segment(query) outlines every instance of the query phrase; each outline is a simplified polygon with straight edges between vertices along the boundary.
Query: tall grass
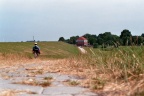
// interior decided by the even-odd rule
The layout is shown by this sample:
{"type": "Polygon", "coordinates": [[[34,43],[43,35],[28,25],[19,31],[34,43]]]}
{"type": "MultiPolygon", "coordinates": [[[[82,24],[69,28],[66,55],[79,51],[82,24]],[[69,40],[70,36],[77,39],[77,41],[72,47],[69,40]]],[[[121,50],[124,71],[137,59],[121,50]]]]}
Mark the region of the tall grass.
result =
{"type": "MultiPolygon", "coordinates": [[[[122,47],[115,49],[116,48],[106,49],[97,49],[87,48],[86,50],[90,52],[88,53],[90,54],[84,55],[77,60],[81,60],[84,64],[83,63],[83,68],[85,69],[89,68],[92,74],[90,74],[86,77],[91,78],[91,82],[90,86],[93,86],[94,89],[107,88],[108,88],[108,86],[107,87],[103,86],[111,83],[109,82],[114,83],[119,85],[116,85],[122,88],[118,90],[122,90],[123,88],[126,90],[128,90],[127,95],[131,95],[136,93],[139,94],[143,93],[144,91],[144,61],[143,63],[144,57],[144,47],[139,46],[139,47],[134,46],[130,47],[130,46],[128,47],[122,47]],[[125,85],[124,87],[120,86],[120,84],[125,85]]],[[[112,91],[113,88],[110,88],[109,86],[110,90],[112,91]]],[[[88,74],[87,72],[86,74],[88,74]]]]}
{"type": "Polygon", "coordinates": [[[102,50],[94,50],[96,55],[93,57],[96,59],[97,63],[95,63],[97,67],[99,66],[100,67],[104,68],[103,72],[107,71],[104,69],[110,69],[114,74],[116,70],[119,70],[119,76],[117,73],[116,78],[124,78],[127,82],[128,77],[136,75],[138,75],[144,72],[143,69],[144,69],[143,60],[142,56],[144,56],[144,54],[138,55],[143,52],[144,52],[142,48],[141,47],[134,50],[132,48],[128,47],[126,48],[114,49],[110,51],[106,52],[107,51],[102,52],[102,50]],[[141,50],[141,52],[136,52],[140,50],[141,50]],[[98,63],[98,66],[97,65],[98,63]]]}

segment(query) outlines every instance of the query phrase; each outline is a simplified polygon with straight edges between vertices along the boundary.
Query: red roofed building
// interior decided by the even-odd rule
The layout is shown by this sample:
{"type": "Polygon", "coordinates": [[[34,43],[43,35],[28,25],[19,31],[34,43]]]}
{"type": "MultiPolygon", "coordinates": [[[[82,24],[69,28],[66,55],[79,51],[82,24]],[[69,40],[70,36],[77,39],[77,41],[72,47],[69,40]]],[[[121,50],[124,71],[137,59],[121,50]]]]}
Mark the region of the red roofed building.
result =
{"type": "Polygon", "coordinates": [[[76,45],[79,46],[87,46],[88,44],[88,40],[87,39],[83,37],[79,37],[76,41],[76,45]]]}

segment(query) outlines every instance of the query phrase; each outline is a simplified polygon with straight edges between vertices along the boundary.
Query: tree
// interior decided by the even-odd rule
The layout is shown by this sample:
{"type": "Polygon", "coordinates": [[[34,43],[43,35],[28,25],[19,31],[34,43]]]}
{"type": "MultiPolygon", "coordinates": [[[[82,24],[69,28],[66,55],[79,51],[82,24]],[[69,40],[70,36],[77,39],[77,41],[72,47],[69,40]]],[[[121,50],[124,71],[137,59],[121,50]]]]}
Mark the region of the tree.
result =
{"type": "Polygon", "coordinates": [[[130,37],[132,36],[130,31],[126,29],[124,29],[121,33],[120,38],[122,41],[122,45],[130,45],[131,44],[130,37]]]}
{"type": "Polygon", "coordinates": [[[91,36],[91,34],[87,34],[89,33],[86,34],[82,36],[86,38],[89,39],[91,36]]]}
{"type": "Polygon", "coordinates": [[[97,38],[97,42],[95,43],[99,43],[97,44],[102,45],[106,47],[109,46],[113,46],[118,47],[119,46],[119,42],[120,42],[119,36],[111,34],[111,32],[107,32],[99,34],[97,38]]]}
{"type": "Polygon", "coordinates": [[[101,45],[104,43],[104,40],[100,37],[98,37],[97,42],[100,46],[101,45]]]}
{"type": "Polygon", "coordinates": [[[133,36],[131,37],[132,45],[137,45],[138,43],[138,36],[133,36]]]}
{"type": "Polygon", "coordinates": [[[93,48],[98,48],[99,47],[98,43],[94,43],[93,46],[93,48]]]}
{"type": "Polygon", "coordinates": [[[144,37],[140,36],[138,36],[138,45],[142,45],[144,40],[144,37]]]}
{"type": "Polygon", "coordinates": [[[58,41],[65,41],[64,37],[60,37],[58,41]]]}
{"type": "Polygon", "coordinates": [[[132,36],[132,43],[135,45],[141,45],[143,43],[144,39],[144,37],[140,36],[132,36]]]}
{"type": "Polygon", "coordinates": [[[83,35],[83,37],[87,38],[89,44],[92,45],[95,43],[96,43],[97,37],[96,35],[92,35],[87,33],[88,34],[83,35]]]}
{"type": "Polygon", "coordinates": [[[113,45],[112,41],[113,41],[112,35],[111,32],[105,32],[103,35],[104,43],[108,45],[113,45]]]}
{"type": "Polygon", "coordinates": [[[143,32],[141,36],[144,37],[144,33],[143,32]]]}
{"type": "Polygon", "coordinates": [[[92,44],[96,43],[96,38],[92,37],[91,36],[88,40],[88,42],[90,45],[94,45],[92,44]]]}
{"type": "Polygon", "coordinates": [[[70,42],[70,39],[66,39],[65,42],[68,43],[70,42]]]}
{"type": "Polygon", "coordinates": [[[72,36],[71,38],[70,36],[69,43],[72,44],[76,44],[76,40],[80,37],[78,36],[72,36]]]}

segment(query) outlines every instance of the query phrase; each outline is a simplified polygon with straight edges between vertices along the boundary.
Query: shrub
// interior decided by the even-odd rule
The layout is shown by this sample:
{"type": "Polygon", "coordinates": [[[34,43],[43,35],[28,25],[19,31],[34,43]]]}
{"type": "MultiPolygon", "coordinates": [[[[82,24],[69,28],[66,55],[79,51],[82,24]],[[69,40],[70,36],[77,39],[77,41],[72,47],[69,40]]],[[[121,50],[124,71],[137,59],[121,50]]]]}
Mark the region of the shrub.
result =
{"type": "Polygon", "coordinates": [[[98,43],[94,43],[93,46],[93,48],[98,48],[99,47],[98,43]]]}

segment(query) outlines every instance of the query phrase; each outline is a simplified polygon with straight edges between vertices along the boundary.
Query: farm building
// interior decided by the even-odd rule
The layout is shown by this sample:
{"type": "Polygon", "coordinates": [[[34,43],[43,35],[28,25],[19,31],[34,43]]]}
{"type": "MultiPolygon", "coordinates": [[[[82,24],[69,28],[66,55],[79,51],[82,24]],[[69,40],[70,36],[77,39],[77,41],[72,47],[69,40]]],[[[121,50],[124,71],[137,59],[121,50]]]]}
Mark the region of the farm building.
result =
{"type": "Polygon", "coordinates": [[[87,39],[83,37],[79,37],[76,41],[76,45],[79,46],[87,46],[88,44],[88,40],[87,39]]]}

